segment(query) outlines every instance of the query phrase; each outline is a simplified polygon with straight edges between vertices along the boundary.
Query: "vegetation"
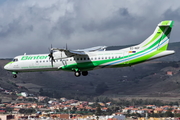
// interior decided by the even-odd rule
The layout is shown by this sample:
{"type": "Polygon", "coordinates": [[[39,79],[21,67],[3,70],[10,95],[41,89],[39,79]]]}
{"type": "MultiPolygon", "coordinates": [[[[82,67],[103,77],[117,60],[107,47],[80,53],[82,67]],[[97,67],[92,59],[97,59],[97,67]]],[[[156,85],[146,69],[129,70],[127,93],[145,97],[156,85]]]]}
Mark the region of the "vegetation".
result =
{"type": "MultiPolygon", "coordinates": [[[[90,75],[86,77],[75,78],[72,73],[59,71],[57,72],[38,72],[24,73],[18,74],[18,79],[14,82],[10,73],[0,68],[2,75],[0,78],[1,82],[0,86],[7,90],[12,91],[19,91],[32,92],[30,90],[34,91],[34,87],[37,91],[37,88],[32,86],[35,84],[39,89],[39,95],[51,97],[56,98],[65,97],[71,99],[88,100],[92,100],[94,97],[102,95],[105,96],[113,95],[117,96],[128,95],[136,95],[159,96],[172,96],[171,91],[178,91],[180,88],[179,84],[180,80],[175,77],[180,76],[179,72],[180,61],[176,62],[161,62],[149,63],[140,64],[135,66],[123,68],[109,69],[103,69],[96,71],[90,71],[90,75]],[[166,71],[173,71],[173,76],[168,76],[166,71]]],[[[180,95],[178,92],[172,94],[175,95],[180,95]]]]}
{"type": "Polygon", "coordinates": [[[19,110],[19,113],[24,114],[29,114],[29,115],[33,113],[35,113],[35,109],[33,108],[31,108],[27,109],[23,108],[19,110]]]}

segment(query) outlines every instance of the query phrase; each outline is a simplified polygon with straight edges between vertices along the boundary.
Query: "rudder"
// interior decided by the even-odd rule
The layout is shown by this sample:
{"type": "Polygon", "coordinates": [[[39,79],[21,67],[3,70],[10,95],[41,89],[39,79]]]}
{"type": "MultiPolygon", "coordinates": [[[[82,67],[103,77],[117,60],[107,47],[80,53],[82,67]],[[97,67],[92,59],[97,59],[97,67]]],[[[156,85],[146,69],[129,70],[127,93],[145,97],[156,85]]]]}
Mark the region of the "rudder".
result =
{"type": "Polygon", "coordinates": [[[157,49],[158,50],[165,50],[167,49],[170,36],[171,31],[174,23],[174,21],[170,21],[170,20],[168,21],[163,21],[159,23],[154,32],[151,36],[148,37],[145,41],[140,44],[139,43],[140,48],[144,49],[147,48],[153,48],[151,47],[158,46],[156,47],[157,49]]]}

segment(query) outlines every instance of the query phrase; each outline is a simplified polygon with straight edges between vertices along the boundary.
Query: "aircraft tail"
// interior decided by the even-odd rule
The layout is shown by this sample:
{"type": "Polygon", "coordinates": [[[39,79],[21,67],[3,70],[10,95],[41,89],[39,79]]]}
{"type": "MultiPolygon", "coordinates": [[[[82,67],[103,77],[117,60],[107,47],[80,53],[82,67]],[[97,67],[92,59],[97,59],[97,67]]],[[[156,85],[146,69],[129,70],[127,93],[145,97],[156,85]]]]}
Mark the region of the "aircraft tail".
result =
{"type": "Polygon", "coordinates": [[[168,45],[171,31],[174,23],[174,21],[170,21],[170,20],[168,21],[163,21],[159,23],[155,30],[153,34],[148,37],[145,41],[138,45],[140,49],[149,49],[155,47],[157,51],[158,50],[163,50],[161,51],[167,50],[168,45]]]}
{"type": "Polygon", "coordinates": [[[125,49],[123,49],[128,51],[127,57],[129,57],[128,62],[130,64],[135,64],[140,63],[145,61],[162,57],[173,54],[176,52],[173,50],[167,50],[168,45],[170,37],[170,35],[174,22],[175,21],[163,21],[159,23],[152,35],[149,36],[146,40],[139,44],[125,49]]]}

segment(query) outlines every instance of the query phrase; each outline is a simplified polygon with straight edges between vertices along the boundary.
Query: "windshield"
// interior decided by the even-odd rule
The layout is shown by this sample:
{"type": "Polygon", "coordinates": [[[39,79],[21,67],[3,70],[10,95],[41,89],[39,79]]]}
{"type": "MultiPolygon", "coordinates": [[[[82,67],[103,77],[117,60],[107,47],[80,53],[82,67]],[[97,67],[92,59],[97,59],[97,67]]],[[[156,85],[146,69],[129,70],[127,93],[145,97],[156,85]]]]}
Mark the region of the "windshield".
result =
{"type": "Polygon", "coordinates": [[[11,61],[16,62],[19,60],[16,58],[15,58],[11,61]]]}

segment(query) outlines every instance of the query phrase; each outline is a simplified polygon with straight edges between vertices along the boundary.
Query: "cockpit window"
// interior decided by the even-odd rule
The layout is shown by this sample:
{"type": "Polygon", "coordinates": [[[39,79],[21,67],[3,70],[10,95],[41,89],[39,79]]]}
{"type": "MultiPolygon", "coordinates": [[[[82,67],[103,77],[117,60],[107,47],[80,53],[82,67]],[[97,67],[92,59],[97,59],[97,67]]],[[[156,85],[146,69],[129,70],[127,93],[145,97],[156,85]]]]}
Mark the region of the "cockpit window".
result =
{"type": "Polygon", "coordinates": [[[11,61],[16,62],[19,60],[16,58],[11,61]]]}

